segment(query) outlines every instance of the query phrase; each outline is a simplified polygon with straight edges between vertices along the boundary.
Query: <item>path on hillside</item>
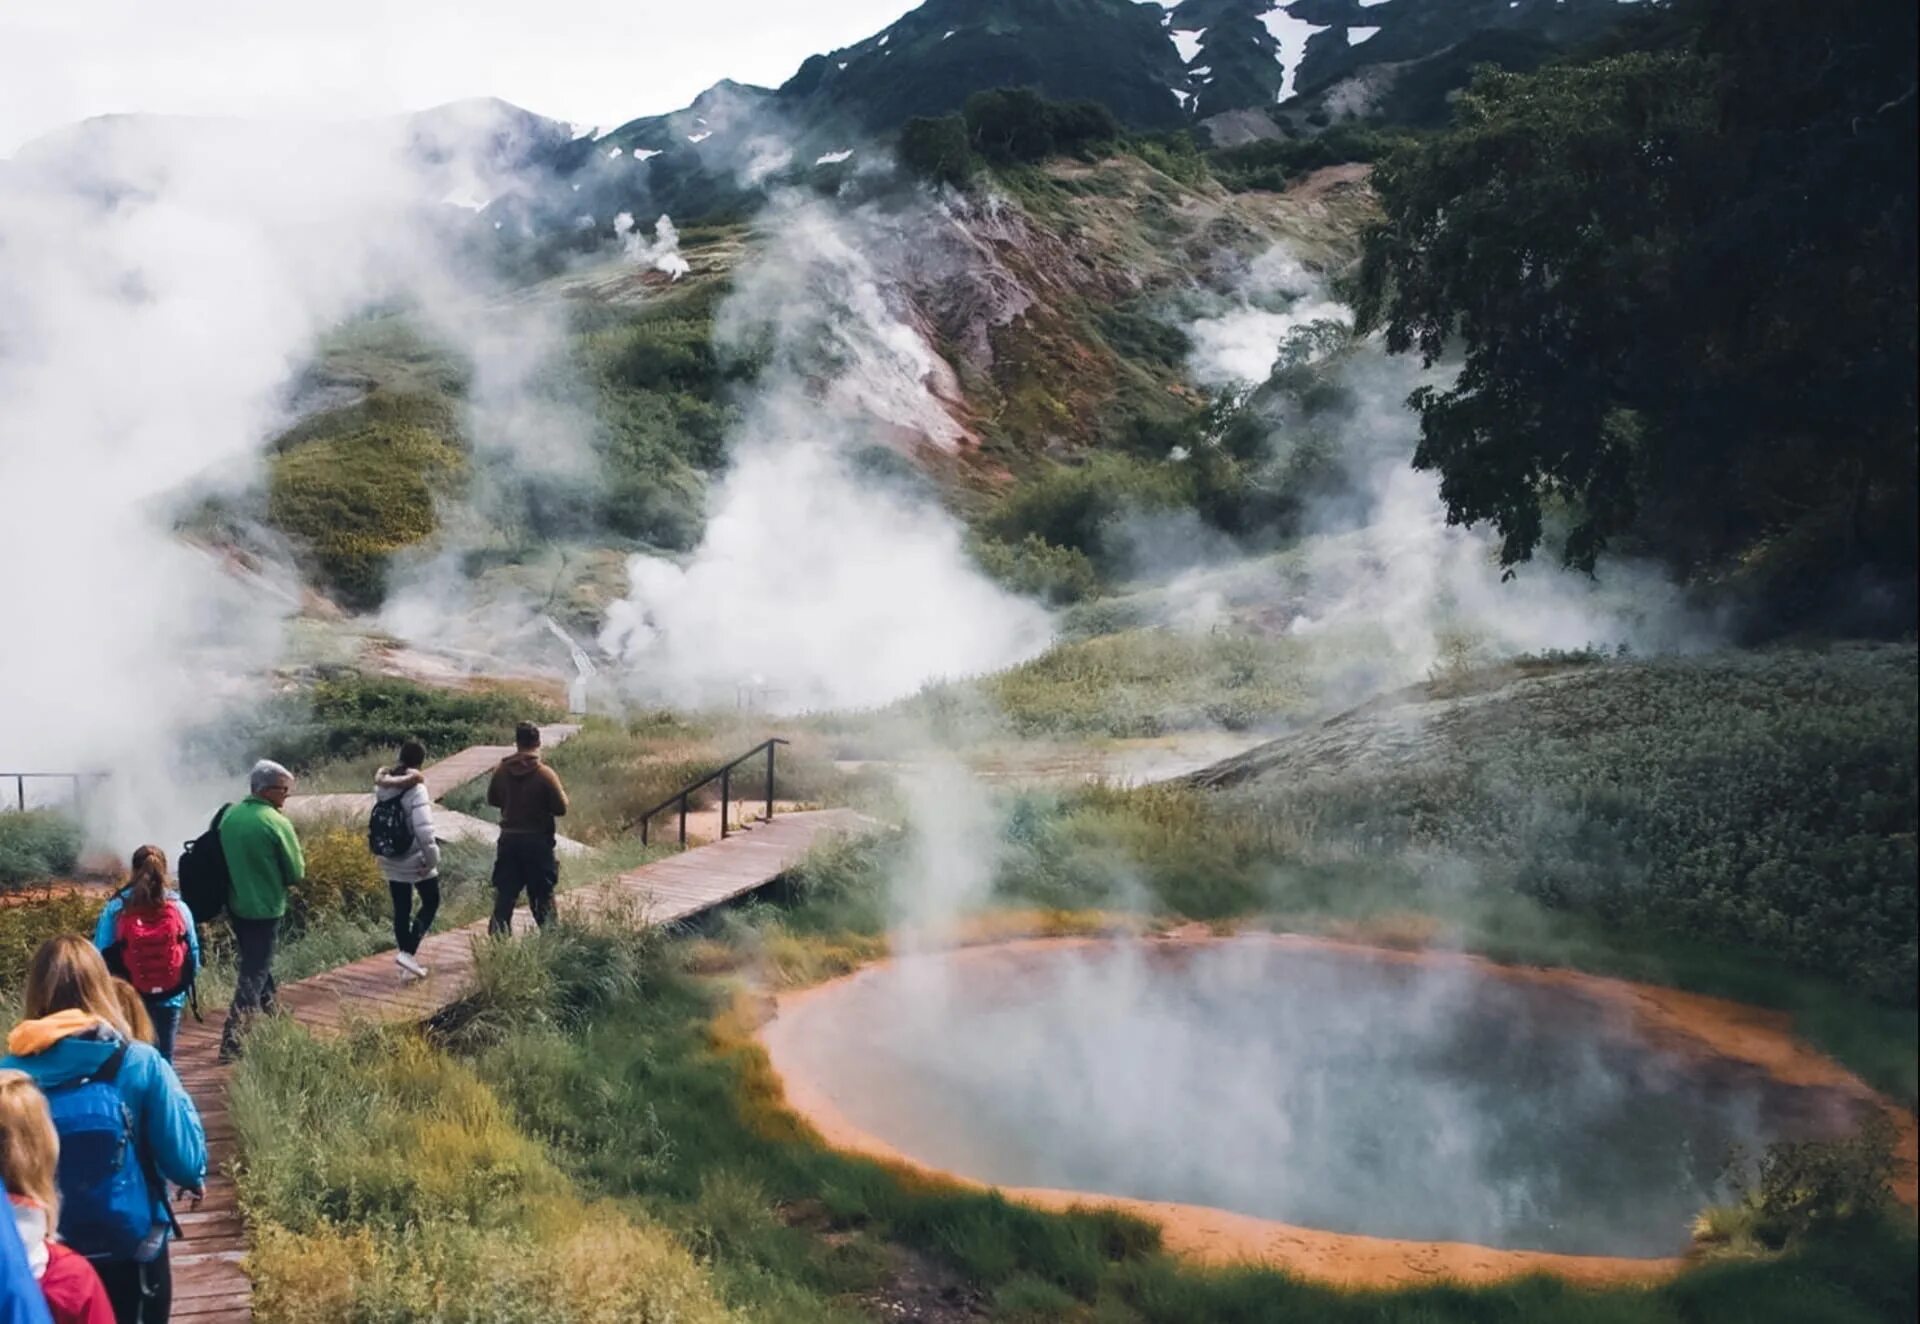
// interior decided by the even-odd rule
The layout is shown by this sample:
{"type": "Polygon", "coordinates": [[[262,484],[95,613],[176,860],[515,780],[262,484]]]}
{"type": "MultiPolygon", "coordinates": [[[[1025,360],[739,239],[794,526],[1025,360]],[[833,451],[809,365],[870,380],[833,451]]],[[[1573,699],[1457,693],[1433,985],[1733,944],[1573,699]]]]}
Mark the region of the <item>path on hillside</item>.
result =
{"type": "MultiPolygon", "coordinates": [[[[201,1023],[187,1022],[180,1031],[175,1063],[181,1079],[199,1107],[209,1143],[210,1159],[206,1199],[196,1208],[179,1207],[185,1237],[173,1245],[174,1319],[209,1324],[251,1320],[251,1284],[242,1267],[247,1244],[231,1172],[237,1145],[226,1094],[230,1071],[216,1062],[224,1007],[201,1023]]],[[[558,902],[568,914],[632,913],[644,923],[659,925],[685,920],[766,885],[795,865],[824,834],[859,831],[868,821],[848,809],[792,813],[743,829],[725,840],[674,855],[600,883],[564,892],[558,902]]],[[[316,1031],[336,1031],[350,1018],[419,1021],[461,996],[475,961],[475,944],[486,939],[484,920],[427,937],[418,955],[433,973],[424,981],[404,982],[388,950],[279,989],[281,1009],[316,1031]]],[[[531,925],[523,908],[515,918],[518,931],[531,925]]]]}

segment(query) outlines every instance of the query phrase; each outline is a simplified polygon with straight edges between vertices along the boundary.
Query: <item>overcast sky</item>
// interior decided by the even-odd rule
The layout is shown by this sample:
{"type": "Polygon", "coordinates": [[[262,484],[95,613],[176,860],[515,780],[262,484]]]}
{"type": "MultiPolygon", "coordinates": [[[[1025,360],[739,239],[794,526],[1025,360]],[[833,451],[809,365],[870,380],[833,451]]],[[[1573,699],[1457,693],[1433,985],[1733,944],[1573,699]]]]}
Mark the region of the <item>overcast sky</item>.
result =
{"type": "Polygon", "coordinates": [[[869,36],[917,4],[914,0],[318,0],[0,0],[0,156],[57,126],[105,112],[146,112],[340,118],[417,109],[460,98],[492,94],[548,116],[609,127],[640,115],[676,109],[723,76],[763,85],[783,82],[805,57],[869,36]]]}

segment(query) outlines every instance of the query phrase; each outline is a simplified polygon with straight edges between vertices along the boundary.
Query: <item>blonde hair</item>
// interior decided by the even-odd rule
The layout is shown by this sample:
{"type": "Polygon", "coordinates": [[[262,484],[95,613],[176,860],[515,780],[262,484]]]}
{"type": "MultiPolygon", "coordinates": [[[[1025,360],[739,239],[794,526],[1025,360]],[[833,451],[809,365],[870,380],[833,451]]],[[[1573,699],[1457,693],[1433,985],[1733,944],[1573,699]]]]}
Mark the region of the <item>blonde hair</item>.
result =
{"type": "Polygon", "coordinates": [[[91,942],[74,934],[62,934],[46,940],[36,952],[29,966],[23,998],[23,1018],[34,1021],[65,1010],[81,1010],[102,1021],[125,1038],[133,1037],[103,958],[91,942]]]}
{"type": "Polygon", "coordinates": [[[9,1194],[32,1200],[46,1209],[49,1229],[59,1226],[59,1197],[57,1179],[59,1140],[44,1096],[27,1072],[0,1069],[0,1175],[9,1194]]]}
{"type": "Polygon", "coordinates": [[[127,980],[116,977],[112,980],[113,990],[123,1017],[126,1021],[131,1038],[153,1045],[157,1037],[150,1015],[141,996],[127,980]]]}

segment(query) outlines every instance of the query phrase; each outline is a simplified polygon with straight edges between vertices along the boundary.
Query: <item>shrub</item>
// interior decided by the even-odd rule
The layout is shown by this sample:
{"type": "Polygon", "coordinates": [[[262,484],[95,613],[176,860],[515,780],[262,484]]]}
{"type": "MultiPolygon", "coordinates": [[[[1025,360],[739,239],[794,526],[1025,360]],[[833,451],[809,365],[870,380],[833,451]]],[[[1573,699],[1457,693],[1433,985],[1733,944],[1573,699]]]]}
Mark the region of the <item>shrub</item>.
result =
{"type": "Polygon", "coordinates": [[[76,868],[84,837],[79,825],[65,815],[45,810],[0,812],[0,886],[13,887],[30,882],[66,877],[76,868]]]}
{"type": "Polygon", "coordinates": [[[970,146],[988,159],[1002,164],[1038,162],[1054,155],[1087,152],[1101,145],[1110,145],[1121,136],[1119,123],[1105,106],[1093,101],[1053,102],[1026,88],[1002,88],[979,91],[968,97],[962,113],[970,146]]]}
{"type": "Polygon", "coordinates": [[[400,679],[339,672],[319,680],[309,691],[284,698],[265,710],[243,737],[249,758],[258,750],[298,771],[325,760],[358,758],[392,749],[402,740],[413,737],[425,742],[431,757],[441,757],[471,745],[507,743],[518,720],[551,721],[562,715],[556,705],[519,690],[501,687],[454,690],[430,687],[400,679]]]}
{"type": "Polygon", "coordinates": [[[1326,166],[1351,162],[1375,163],[1410,140],[1404,134],[1344,124],[1308,138],[1258,141],[1211,152],[1208,159],[1215,175],[1230,188],[1279,190],[1292,180],[1326,166]]]}
{"type": "Polygon", "coordinates": [[[438,1041],[468,1051],[500,1042],[511,1032],[533,1028],[565,1028],[577,1026],[597,1011],[640,989],[660,940],[657,931],[638,922],[636,916],[615,914],[591,922],[561,921],[513,943],[488,943],[480,947],[466,992],[431,1018],[430,1029],[438,1041]]]}
{"type": "Polygon", "coordinates": [[[1081,550],[1057,546],[1030,532],[1016,544],[989,538],[975,540],[972,553],[983,570],[992,578],[1019,593],[1041,599],[1055,606],[1073,604],[1099,595],[1102,580],[1089,557],[1081,550]]]}
{"type": "Polygon", "coordinates": [[[41,898],[21,897],[0,908],[0,987],[11,993],[19,988],[33,955],[48,938],[74,932],[90,937],[104,901],[100,896],[74,892],[60,892],[41,898]]]}
{"type": "Polygon", "coordinates": [[[358,919],[377,918],[390,903],[384,879],[360,829],[334,824],[302,835],[302,848],[307,866],[304,881],[291,892],[290,903],[297,920],[302,923],[317,917],[339,914],[358,919]]]}
{"type": "Polygon", "coordinates": [[[896,150],[901,165],[909,172],[927,181],[960,187],[965,185],[978,166],[970,144],[967,125],[959,114],[934,118],[916,117],[908,120],[901,131],[896,150]]]}
{"type": "Polygon", "coordinates": [[[1122,456],[1099,455],[1083,464],[1049,469],[1004,497],[985,521],[986,530],[1003,541],[1018,544],[1031,535],[1055,547],[1079,552],[1104,573],[1114,571],[1126,551],[1115,526],[1125,515],[1133,511],[1176,508],[1191,501],[1190,478],[1178,468],[1122,456]]]}
{"type": "Polygon", "coordinates": [[[1835,1140],[1780,1142],[1769,1146],[1756,1163],[1737,1153],[1728,1167],[1736,1198],[1731,1205],[1709,1209],[1695,1224],[1696,1241],[1733,1250],[1781,1250],[1809,1238],[1847,1230],[1881,1214],[1891,1205],[1888,1184],[1896,1171],[1894,1127],[1886,1116],[1876,1111],[1855,1135],[1835,1140]]]}
{"type": "Polygon", "coordinates": [[[320,575],[350,607],[376,606],[383,595],[386,560],[392,553],[429,538],[437,530],[436,497],[465,472],[465,457],[434,430],[407,424],[381,424],[340,436],[306,442],[273,458],[268,481],[268,512],[273,523],[308,550],[320,575]]]}

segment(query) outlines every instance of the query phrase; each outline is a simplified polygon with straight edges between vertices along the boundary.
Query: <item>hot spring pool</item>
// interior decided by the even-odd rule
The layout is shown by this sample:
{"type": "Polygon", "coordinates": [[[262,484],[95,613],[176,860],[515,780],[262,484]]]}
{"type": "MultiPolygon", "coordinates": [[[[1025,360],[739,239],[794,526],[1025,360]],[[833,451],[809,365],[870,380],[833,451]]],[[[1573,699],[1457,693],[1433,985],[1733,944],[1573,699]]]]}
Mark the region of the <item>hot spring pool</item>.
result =
{"type": "Polygon", "coordinates": [[[1658,1257],[1686,1249],[1690,1217],[1714,1198],[1730,1145],[1836,1132],[1849,1124],[1858,1101],[1836,1088],[1783,1085],[1758,1068],[1643,1032],[1631,1007],[1548,979],[1513,976],[1465,959],[1418,960],[1365,949],[1256,936],[1198,943],[1018,943],[888,963],[800,996],[762,1034],[778,1071],[828,1101],[844,1122],[920,1164],[984,1182],[1206,1206],[1336,1233],[1592,1256],[1658,1257]]]}

